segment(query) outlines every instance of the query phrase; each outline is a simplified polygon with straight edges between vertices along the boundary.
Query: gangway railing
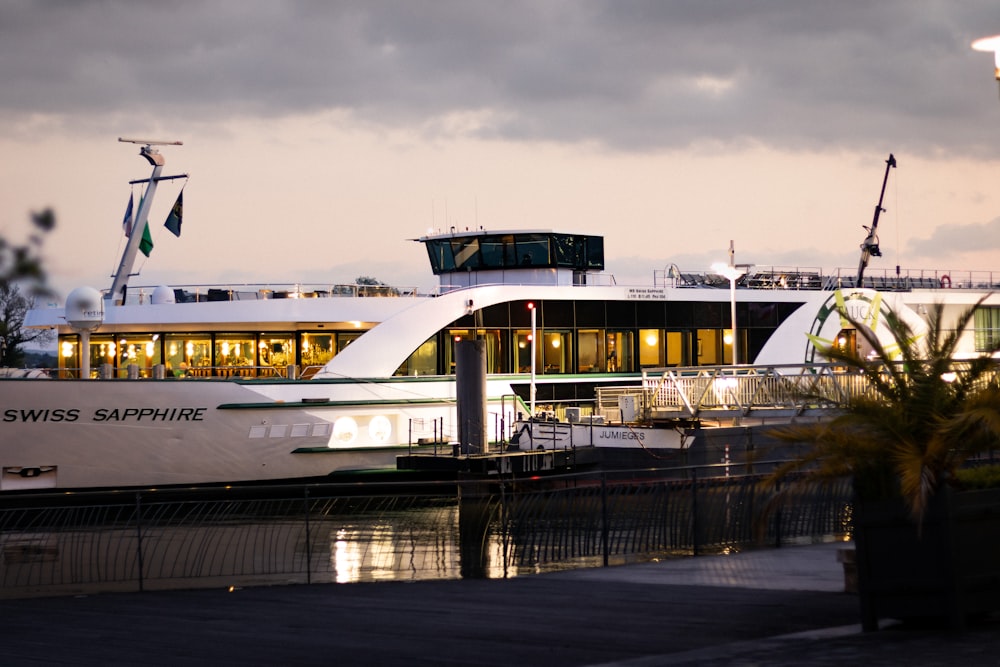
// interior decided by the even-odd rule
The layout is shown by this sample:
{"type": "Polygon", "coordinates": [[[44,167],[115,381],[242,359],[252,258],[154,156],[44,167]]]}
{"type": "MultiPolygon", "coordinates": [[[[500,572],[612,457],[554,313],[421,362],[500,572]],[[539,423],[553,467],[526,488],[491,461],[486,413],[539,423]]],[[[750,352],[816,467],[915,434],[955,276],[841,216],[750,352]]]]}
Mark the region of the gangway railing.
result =
{"type": "MultiPolygon", "coordinates": [[[[852,399],[862,396],[876,396],[867,376],[835,363],[753,366],[722,366],[651,368],[643,370],[641,386],[598,388],[596,411],[610,421],[671,421],[707,418],[785,418],[812,413],[826,413],[847,406],[852,399]]],[[[963,362],[956,362],[953,369],[960,371],[963,362]]]]}

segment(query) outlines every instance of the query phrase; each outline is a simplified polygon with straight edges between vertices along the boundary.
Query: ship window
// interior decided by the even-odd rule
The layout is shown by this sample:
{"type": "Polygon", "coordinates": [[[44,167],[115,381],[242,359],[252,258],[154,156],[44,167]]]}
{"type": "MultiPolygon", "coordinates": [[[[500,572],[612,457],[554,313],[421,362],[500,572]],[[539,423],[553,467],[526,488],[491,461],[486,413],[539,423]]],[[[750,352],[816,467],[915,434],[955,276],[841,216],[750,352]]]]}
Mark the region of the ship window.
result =
{"type": "Polygon", "coordinates": [[[259,364],[261,368],[259,373],[263,376],[277,376],[284,377],[287,372],[287,367],[296,363],[295,339],[293,333],[263,333],[259,335],[258,352],[259,364]]]}
{"type": "Polygon", "coordinates": [[[256,346],[254,337],[247,334],[217,334],[214,343],[215,366],[226,371],[219,374],[229,375],[234,367],[242,367],[241,374],[252,374],[256,359],[256,346]]]}
{"type": "Polygon", "coordinates": [[[633,339],[633,333],[629,331],[608,331],[606,337],[606,346],[607,368],[608,372],[631,372],[635,371],[633,339]]]}
{"type": "Polygon", "coordinates": [[[426,341],[412,353],[402,365],[398,368],[394,374],[398,376],[405,375],[419,376],[422,375],[435,375],[439,374],[437,367],[437,336],[435,335],[426,341]]]}
{"type": "Polygon", "coordinates": [[[549,251],[549,239],[546,235],[529,234],[517,237],[517,255],[519,265],[523,266],[546,267],[550,266],[549,251]]]}
{"type": "Polygon", "coordinates": [[[452,253],[450,244],[445,240],[428,240],[425,245],[434,274],[450,271],[454,269],[454,259],[452,253]]]}
{"type": "Polygon", "coordinates": [[[300,343],[300,349],[302,372],[303,377],[309,377],[330,360],[334,355],[335,334],[325,333],[308,332],[301,334],[300,343]]]}
{"type": "Polygon", "coordinates": [[[70,335],[60,335],[58,339],[58,357],[59,379],[75,378],[79,377],[79,371],[81,367],[81,363],[79,354],[80,338],[77,334],[70,335]]]}
{"type": "Polygon", "coordinates": [[[553,238],[553,253],[555,257],[555,262],[557,266],[568,267],[574,267],[578,266],[577,257],[577,247],[575,241],[575,237],[571,236],[555,235],[553,238]]]}
{"type": "Polygon", "coordinates": [[[665,365],[664,356],[664,332],[660,329],[640,329],[639,334],[639,362],[641,367],[661,367],[665,365]]]}
{"type": "Polygon", "coordinates": [[[472,337],[470,330],[466,329],[447,329],[447,341],[444,350],[445,359],[444,360],[444,365],[447,374],[455,374],[456,356],[455,349],[456,343],[462,340],[470,340],[472,337]]]}
{"type": "Polygon", "coordinates": [[[450,373],[455,373],[455,347],[458,342],[464,340],[484,340],[484,351],[486,358],[486,373],[499,373],[504,371],[503,366],[501,338],[500,330],[473,329],[450,329],[447,331],[448,337],[448,344],[445,350],[445,363],[450,373]]]}
{"type": "MultiPolygon", "coordinates": [[[[531,373],[531,332],[529,328],[528,330],[518,330],[514,332],[515,346],[515,357],[516,371],[520,373],[531,373]]],[[[536,363],[536,372],[538,372],[538,367],[536,363]]]]}
{"type": "Polygon", "coordinates": [[[724,343],[721,329],[697,329],[697,338],[696,361],[697,365],[716,365],[727,363],[724,356],[728,355],[731,360],[731,343],[725,347],[727,351],[724,352],[723,347],[724,343]]]}
{"type": "Polygon", "coordinates": [[[496,269],[500,269],[504,267],[505,263],[505,248],[510,247],[511,253],[513,250],[512,243],[508,243],[512,237],[484,237],[480,243],[480,254],[483,268],[496,269]]]}
{"type": "Polygon", "coordinates": [[[975,348],[977,352],[987,352],[995,350],[1000,343],[1000,307],[991,306],[977,308],[974,313],[974,330],[975,348]]]}
{"type": "Polygon", "coordinates": [[[586,263],[588,269],[604,270],[604,258],[603,237],[595,236],[585,237],[586,249],[586,263]]]}
{"type": "Polygon", "coordinates": [[[577,325],[587,327],[602,327],[606,324],[605,307],[605,301],[593,300],[595,301],[580,301],[575,303],[575,316],[577,325]]]}
{"type": "Polygon", "coordinates": [[[117,362],[104,360],[99,363],[112,363],[117,366],[119,377],[128,377],[128,366],[133,365],[137,368],[138,376],[146,378],[153,376],[152,367],[160,363],[161,353],[158,335],[144,334],[130,334],[117,339],[116,354],[108,356],[117,357],[117,362]]]}
{"type": "MultiPolygon", "coordinates": [[[[577,335],[578,363],[578,372],[582,373],[593,372],[606,372],[611,364],[611,360],[605,352],[607,340],[603,330],[591,329],[580,329],[577,335]]],[[[615,352],[615,363],[617,360],[617,352],[615,352]]]]}
{"type": "Polygon", "coordinates": [[[454,267],[457,269],[478,269],[480,265],[479,242],[478,238],[465,238],[452,241],[452,248],[454,259],[454,267]]]}
{"type": "Polygon", "coordinates": [[[672,331],[668,331],[664,333],[666,346],[665,353],[666,366],[685,366],[690,364],[687,360],[686,347],[684,340],[686,336],[686,332],[672,331]]]}
{"type": "Polygon", "coordinates": [[[117,369],[119,356],[117,338],[113,335],[92,335],[90,339],[88,352],[89,356],[89,363],[91,371],[91,377],[95,377],[99,376],[102,367],[107,364],[117,369]]]}
{"type": "Polygon", "coordinates": [[[336,349],[336,353],[343,351],[347,346],[360,337],[363,333],[353,332],[343,332],[335,334],[337,343],[336,349]]]}
{"type": "Polygon", "coordinates": [[[541,359],[543,373],[552,374],[567,373],[571,372],[572,346],[572,337],[569,331],[556,331],[546,330],[539,336],[539,352],[541,359]]]}
{"type": "Polygon", "coordinates": [[[188,375],[209,375],[211,368],[211,337],[207,334],[166,334],[165,339],[165,361],[168,373],[181,376],[188,375]]]}

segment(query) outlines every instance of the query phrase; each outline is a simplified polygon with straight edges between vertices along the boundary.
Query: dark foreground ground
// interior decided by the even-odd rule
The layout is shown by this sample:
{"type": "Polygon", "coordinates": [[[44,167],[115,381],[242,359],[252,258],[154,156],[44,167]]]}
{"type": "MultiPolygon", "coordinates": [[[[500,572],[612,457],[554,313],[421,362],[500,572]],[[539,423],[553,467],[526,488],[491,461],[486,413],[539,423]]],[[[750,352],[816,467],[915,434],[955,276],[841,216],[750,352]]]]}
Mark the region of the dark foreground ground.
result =
{"type": "Polygon", "coordinates": [[[835,559],[835,545],[819,545],[497,580],[315,585],[50,597],[0,601],[0,665],[181,665],[514,665],[554,667],[574,665],[963,665],[1000,665],[1000,619],[993,617],[961,634],[893,624],[877,633],[860,632],[857,597],[843,592],[843,574],[835,559]]]}

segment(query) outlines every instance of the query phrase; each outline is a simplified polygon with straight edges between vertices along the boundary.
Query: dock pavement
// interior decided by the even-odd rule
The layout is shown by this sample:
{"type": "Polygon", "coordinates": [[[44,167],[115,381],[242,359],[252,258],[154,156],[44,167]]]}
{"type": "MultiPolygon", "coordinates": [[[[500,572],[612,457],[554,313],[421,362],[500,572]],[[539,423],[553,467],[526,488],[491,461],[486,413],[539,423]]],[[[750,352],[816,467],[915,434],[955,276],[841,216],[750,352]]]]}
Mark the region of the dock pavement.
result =
{"type": "Polygon", "coordinates": [[[887,665],[1000,665],[1000,618],[992,616],[958,634],[886,621],[878,633],[861,632],[857,596],[844,591],[844,574],[835,552],[844,544],[829,543],[515,577],[501,580],[461,580],[298,585],[41,597],[0,601],[0,665],[286,665],[525,666],[558,667],[608,665],[643,667],[666,665],[864,665],[868,667],[887,665]]]}

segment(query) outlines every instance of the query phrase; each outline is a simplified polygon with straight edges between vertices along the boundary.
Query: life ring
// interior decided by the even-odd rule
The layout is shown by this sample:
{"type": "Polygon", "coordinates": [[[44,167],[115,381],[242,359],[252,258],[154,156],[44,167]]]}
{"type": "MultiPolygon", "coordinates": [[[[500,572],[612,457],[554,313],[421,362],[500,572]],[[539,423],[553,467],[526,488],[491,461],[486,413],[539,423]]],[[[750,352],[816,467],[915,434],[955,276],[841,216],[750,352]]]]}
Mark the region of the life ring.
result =
{"type": "Polygon", "coordinates": [[[941,288],[951,288],[951,279],[949,275],[946,274],[941,276],[940,280],[940,284],[941,288]]]}

